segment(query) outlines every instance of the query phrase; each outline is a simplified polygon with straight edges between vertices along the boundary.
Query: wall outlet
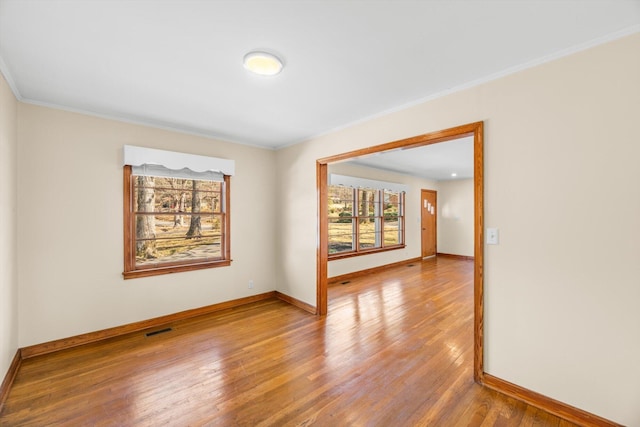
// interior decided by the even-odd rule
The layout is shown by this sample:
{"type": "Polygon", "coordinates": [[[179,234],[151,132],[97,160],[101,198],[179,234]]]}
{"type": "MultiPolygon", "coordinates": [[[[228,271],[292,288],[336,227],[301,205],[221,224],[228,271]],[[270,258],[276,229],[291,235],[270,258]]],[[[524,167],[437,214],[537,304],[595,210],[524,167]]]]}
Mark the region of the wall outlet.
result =
{"type": "Polygon", "coordinates": [[[249,280],[248,284],[248,288],[251,289],[252,289],[254,285],[254,281],[253,280],[249,280]]]}
{"type": "Polygon", "coordinates": [[[497,228],[487,228],[486,231],[486,243],[489,245],[498,245],[499,243],[499,233],[497,228]]]}

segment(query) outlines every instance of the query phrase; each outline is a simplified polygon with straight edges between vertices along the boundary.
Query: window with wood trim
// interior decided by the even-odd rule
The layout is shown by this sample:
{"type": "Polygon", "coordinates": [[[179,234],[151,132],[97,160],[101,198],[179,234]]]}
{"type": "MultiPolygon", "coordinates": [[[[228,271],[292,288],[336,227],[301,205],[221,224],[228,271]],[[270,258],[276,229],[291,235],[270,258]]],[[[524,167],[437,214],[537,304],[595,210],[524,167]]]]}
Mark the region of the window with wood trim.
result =
{"type": "Polygon", "coordinates": [[[328,190],[328,209],[329,215],[328,238],[328,253],[330,259],[352,256],[393,249],[404,248],[404,192],[369,188],[355,188],[338,185],[329,185],[328,190]]]}
{"type": "Polygon", "coordinates": [[[160,172],[139,173],[127,164],[124,168],[124,275],[125,279],[230,265],[230,226],[229,222],[230,177],[222,174],[217,180],[205,177],[188,178],[169,176],[160,172]]]}

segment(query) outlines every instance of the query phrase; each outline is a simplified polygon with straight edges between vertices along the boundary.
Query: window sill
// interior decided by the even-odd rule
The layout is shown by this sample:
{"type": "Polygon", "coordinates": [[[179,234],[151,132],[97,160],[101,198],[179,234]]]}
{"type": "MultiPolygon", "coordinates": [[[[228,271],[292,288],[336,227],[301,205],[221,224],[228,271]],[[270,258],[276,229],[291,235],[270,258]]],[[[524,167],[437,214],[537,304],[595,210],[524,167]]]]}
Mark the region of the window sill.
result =
{"type": "Polygon", "coordinates": [[[129,279],[161,275],[189,271],[227,266],[231,265],[231,260],[221,260],[218,261],[189,264],[175,265],[170,265],[162,267],[156,267],[122,272],[124,279],[129,279]]]}
{"type": "Polygon", "coordinates": [[[356,252],[348,252],[333,254],[328,254],[328,261],[334,260],[354,257],[384,252],[401,249],[403,249],[407,246],[403,244],[404,245],[399,245],[390,247],[369,249],[365,250],[361,250],[356,252]]]}

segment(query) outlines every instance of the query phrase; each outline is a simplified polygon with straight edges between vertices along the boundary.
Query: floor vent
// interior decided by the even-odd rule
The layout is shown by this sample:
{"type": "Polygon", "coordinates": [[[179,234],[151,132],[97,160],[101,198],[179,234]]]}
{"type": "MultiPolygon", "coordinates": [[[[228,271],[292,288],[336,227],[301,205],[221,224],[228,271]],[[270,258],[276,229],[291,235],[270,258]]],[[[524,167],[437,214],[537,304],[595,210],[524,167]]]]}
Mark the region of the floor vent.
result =
{"type": "Polygon", "coordinates": [[[148,337],[164,333],[172,331],[173,329],[169,327],[170,328],[167,328],[151,332],[146,333],[145,335],[148,337]]]}
{"type": "Polygon", "coordinates": [[[341,285],[345,285],[350,283],[350,281],[345,281],[341,282],[341,285]]]}

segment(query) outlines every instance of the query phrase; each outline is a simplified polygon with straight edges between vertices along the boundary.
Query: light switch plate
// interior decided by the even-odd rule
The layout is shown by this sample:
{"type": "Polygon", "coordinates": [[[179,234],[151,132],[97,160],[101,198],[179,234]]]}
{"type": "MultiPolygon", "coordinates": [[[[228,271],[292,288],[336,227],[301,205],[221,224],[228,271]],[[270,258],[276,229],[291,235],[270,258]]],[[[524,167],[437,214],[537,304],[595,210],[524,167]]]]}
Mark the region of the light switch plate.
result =
{"type": "Polygon", "coordinates": [[[497,228],[487,228],[486,231],[486,243],[489,245],[495,245],[499,244],[499,233],[497,228]]]}

